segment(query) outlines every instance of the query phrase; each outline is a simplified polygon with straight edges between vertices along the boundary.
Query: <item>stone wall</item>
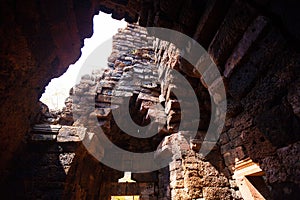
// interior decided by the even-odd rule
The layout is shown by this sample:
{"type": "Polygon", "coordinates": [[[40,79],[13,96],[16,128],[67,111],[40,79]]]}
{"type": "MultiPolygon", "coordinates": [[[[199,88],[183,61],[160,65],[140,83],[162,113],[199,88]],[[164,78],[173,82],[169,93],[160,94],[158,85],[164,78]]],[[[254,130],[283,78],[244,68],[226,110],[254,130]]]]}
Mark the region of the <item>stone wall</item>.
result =
{"type": "MultiPolygon", "coordinates": [[[[173,143],[181,148],[180,153],[174,155],[168,171],[162,170],[161,179],[165,180],[169,180],[170,197],[167,192],[163,196],[169,199],[242,199],[234,180],[232,178],[229,171],[226,167],[220,151],[220,145],[216,144],[208,155],[204,157],[199,152],[199,145],[204,142],[204,138],[210,122],[209,120],[211,113],[211,105],[209,93],[202,80],[199,72],[193,68],[193,66],[182,57],[182,51],[169,41],[165,41],[158,38],[154,44],[155,52],[155,60],[158,68],[161,85],[161,96],[164,100],[163,104],[167,116],[166,127],[171,136],[164,138],[163,145],[166,148],[173,143]],[[187,88],[182,88],[177,92],[184,93],[185,99],[177,99],[178,96],[170,95],[170,91],[174,91],[174,85],[176,82],[176,76],[172,76],[172,70],[177,70],[193,87],[199,103],[200,113],[200,121],[196,121],[198,124],[198,131],[195,137],[191,138],[192,130],[190,121],[182,121],[181,115],[186,115],[193,112],[198,105],[189,100],[193,94],[186,92],[187,88]],[[191,105],[186,110],[182,110],[179,105],[183,101],[187,102],[191,105]]],[[[212,138],[211,142],[215,141],[212,138]]]]}
{"type": "MultiPolygon", "coordinates": [[[[156,40],[155,47],[155,55],[157,66],[151,64],[152,55],[145,31],[141,35],[134,31],[138,27],[130,25],[126,30],[122,31],[114,37],[114,49],[109,61],[110,68],[106,69],[102,74],[95,74],[83,77],[80,84],[73,89],[74,95],[73,99],[75,106],[74,115],[76,119],[75,126],[85,126],[90,128],[90,132],[97,132],[98,126],[92,127],[91,123],[96,118],[109,138],[117,145],[131,151],[154,150],[165,135],[171,134],[175,137],[178,133],[180,110],[176,105],[176,99],[168,92],[172,86],[172,80],[168,73],[168,68],[175,69],[184,75],[193,86],[199,100],[202,117],[199,125],[197,137],[201,137],[205,132],[208,126],[210,113],[210,98],[206,86],[201,79],[201,75],[193,70],[189,64],[180,56],[181,51],[173,45],[161,40],[156,40]],[[130,109],[134,116],[134,120],[141,125],[146,122],[151,110],[146,103],[162,102],[166,108],[167,121],[158,138],[151,138],[142,142],[129,137],[114,124],[111,114],[111,109],[119,109],[118,105],[110,107],[112,96],[117,97],[117,104],[121,105],[125,98],[130,97],[133,105],[130,109]],[[163,80],[157,83],[156,69],[163,80]],[[96,109],[88,107],[93,103],[96,95],[96,109]],[[136,41],[141,38],[146,38],[144,45],[136,41]],[[159,94],[164,98],[163,102],[158,98],[159,94]],[[157,141],[153,146],[152,140],[157,141]],[[141,51],[140,47],[147,47],[141,51]],[[140,61],[147,62],[141,65],[140,61]],[[136,40],[131,35],[136,35],[136,40]],[[167,74],[164,78],[161,74],[167,74]]],[[[204,158],[193,152],[193,148],[189,147],[171,163],[169,174],[162,170],[160,177],[160,187],[164,188],[160,194],[161,198],[183,199],[196,198],[205,198],[209,199],[219,195],[219,198],[242,198],[232,177],[236,162],[248,158],[247,147],[237,142],[242,141],[243,135],[237,131],[231,130],[235,127],[227,128],[231,125],[227,122],[220,140],[211,153],[204,158]],[[225,137],[233,133],[235,140],[231,141],[225,137]],[[179,168],[171,168],[178,162],[182,163],[179,168]],[[164,183],[168,180],[170,181],[170,185],[164,183]]],[[[236,112],[240,112],[244,108],[230,107],[234,98],[229,95],[229,110],[228,121],[235,120],[236,112]]],[[[248,124],[242,120],[250,114],[246,112],[241,119],[236,119],[240,123],[235,126],[242,126],[240,132],[248,124]]],[[[265,172],[268,181],[270,177],[267,170],[261,165],[265,172]]],[[[154,109],[155,116],[160,112],[154,109]]],[[[250,156],[257,163],[256,157],[250,156]]],[[[270,146],[269,150],[275,148],[270,146]]]]}
{"type": "MultiPolygon", "coordinates": [[[[159,178],[153,183],[158,186],[158,194],[152,194],[154,199],[195,199],[200,198],[213,199],[217,197],[221,199],[241,199],[240,194],[225,165],[218,146],[208,155],[208,159],[196,154],[184,136],[182,141],[176,138],[183,134],[188,135],[190,122],[183,124],[185,132],[179,131],[181,113],[178,100],[168,92],[168,87],[172,87],[172,81],[167,70],[172,69],[180,70],[184,61],[179,62],[179,52],[174,45],[169,45],[168,42],[156,40],[155,46],[151,43],[155,39],[148,36],[146,30],[134,25],[130,25],[124,30],[119,30],[118,34],[113,37],[113,51],[108,60],[109,68],[105,69],[102,74],[95,71],[90,75],[83,76],[81,82],[72,89],[73,108],[75,121],[74,126],[82,126],[87,128],[94,138],[98,137],[100,127],[113,143],[126,150],[137,152],[154,151],[162,141],[162,149],[169,145],[169,141],[182,147],[180,154],[174,155],[173,160],[168,167],[153,173],[159,178]],[[119,127],[112,115],[112,110],[119,110],[117,114],[123,118],[127,117],[121,107],[129,97],[129,108],[125,107],[132,113],[131,117],[138,125],[147,125],[151,116],[156,123],[160,124],[157,135],[148,139],[137,139],[130,136],[119,127]],[[159,102],[164,106],[163,111],[151,106],[159,102]],[[156,47],[155,55],[151,48],[156,47]],[[158,65],[166,61],[163,65],[158,65]]],[[[198,73],[192,75],[193,71],[185,70],[186,74],[194,76],[186,77],[196,90],[202,113],[197,136],[198,140],[204,135],[209,123],[207,119],[210,114],[210,102],[208,91],[202,84],[198,73]]],[[[86,184],[82,182],[80,167],[85,164],[81,159],[89,154],[80,151],[76,156],[79,163],[74,165],[70,176],[79,178],[68,179],[65,193],[67,198],[76,198],[83,194],[88,194],[90,198],[98,198],[97,194],[93,194],[86,184]]],[[[101,198],[109,198],[110,184],[116,184],[116,179],[99,183],[108,192],[100,194],[101,198]]],[[[103,149],[101,155],[92,155],[100,161],[109,149],[103,149]]],[[[100,147],[92,146],[86,147],[88,152],[92,154],[100,147]]],[[[108,176],[115,169],[109,169],[110,172],[102,170],[101,176],[108,176]]],[[[194,102],[189,102],[189,112],[193,112],[195,108],[194,102]]],[[[124,162],[124,158],[120,157],[120,165],[124,162]]],[[[141,196],[142,200],[150,197],[141,196]]],[[[190,96],[186,96],[187,102],[190,96]]],[[[89,169],[87,173],[93,173],[89,169]]],[[[148,180],[142,177],[143,181],[148,180]]],[[[103,165],[99,161],[99,166],[103,165]]],[[[95,187],[93,182],[91,187],[95,187]]],[[[138,166],[139,162],[134,164],[138,166]]]]}
{"type": "Polygon", "coordinates": [[[44,124],[38,124],[33,127],[32,131],[27,139],[29,145],[22,149],[23,154],[14,160],[14,167],[11,169],[14,173],[9,178],[4,187],[5,191],[2,196],[8,199],[59,199],[62,197],[68,172],[74,159],[76,150],[80,145],[84,132],[85,134],[84,128],[79,128],[67,126],[44,124]]]}
{"type": "MultiPolygon", "coordinates": [[[[94,72],[90,75],[83,76],[81,82],[72,89],[73,108],[75,121],[74,126],[88,127],[87,131],[97,138],[100,127],[110,140],[123,149],[136,152],[152,151],[157,149],[160,142],[164,143],[163,138],[167,141],[181,134],[178,129],[181,115],[179,107],[173,107],[175,100],[173,96],[159,98],[159,94],[167,95],[167,89],[171,82],[166,75],[164,81],[159,81],[158,75],[168,68],[160,69],[160,65],[154,64],[153,43],[154,39],[148,36],[143,28],[129,24],[125,30],[119,30],[118,34],[113,37],[113,51],[108,60],[109,67],[101,74],[94,72]],[[160,124],[157,135],[147,139],[136,139],[121,130],[112,115],[112,109],[119,110],[118,114],[124,119],[126,110],[122,110],[121,105],[130,97],[129,110],[134,121],[140,125],[147,125],[151,116],[156,123],[160,124]],[[164,106],[163,110],[153,107],[156,103],[160,103],[164,106]],[[136,42],[141,40],[141,32],[144,38],[148,38],[144,43],[136,42]]],[[[158,194],[152,193],[154,199],[192,199],[201,198],[212,199],[217,196],[229,199],[233,197],[239,198],[236,187],[230,186],[231,181],[229,173],[225,168],[219,151],[216,147],[209,155],[210,161],[194,153],[187,141],[180,141],[176,139],[175,143],[183,148],[180,155],[174,155],[174,159],[168,167],[152,173],[159,178],[154,183],[158,188],[158,194]]],[[[67,198],[75,198],[85,194],[92,198],[97,198],[97,194],[93,194],[88,186],[95,187],[94,183],[88,184],[82,183],[81,172],[80,168],[84,168],[82,158],[89,154],[80,151],[76,156],[78,164],[74,164],[69,177],[79,177],[68,179],[65,193],[67,198]]],[[[208,126],[205,116],[209,116],[209,110],[207,106],[209,99],[208,93],[199,80],[195,82],[195,78],[191,78],[190,82],[198,85],[199,96],[202,100],[201,106],[203,113],[199,128],[198,138],[208,126]]],[[[104,181],[100,185],[108,192],[100,194],[101,198],[108,198],[114,193],[109,188],[116,184],[116,180],[104,181]]],[[[93,154],[98,147],[89,146],[86,150],[100,161],[109,149],[103,149],[103,155],[93,154]]],[[[178,55],[167,61],[178,67],[178,55]]],[[[115,169],[101,171],[102,176],[109,176],[115,169]]],[[[190,112],[195,108],[191,101],[190,112]]],[[[143,183],[148,178],[141,175],[143,183]]],[[[120,157],[120,165],[124,162],[124,158],[120,157]]],[[[167,55],[173,56],[171,52],[165,51],[167,55]]],[[[184,127],[188,131],[189,122],[184,127]]],[[[142,195],[141,199],[151,198],[142,195]]],[[[140,164],[135,162],[135,167],[140,164]]],[[[162,53],[156,52],[156,56],[162,53]]],[[[159,46],[161,51],[163,46],[159,46]]],[[[99,161],[99,166],[103,165],[99,161]]],[[[88,173],[93,173],[90,169],[88,173]]]]}
{"type": "MultiPolygon", "coordinates": [[[[299,137],[295,134],[294,130],[298,130],[299,119],[296,115],[297,111],[292,108],[292,104],[287,100],[289,91],[292,85],[297,85],[298,80],[297,76],[299,67],[298,68],[299,57],[295,51],[289,46],[286,39],[284,39],[282,33],[270,18],[264,17],[257,13],[249,20],[249,24],[242,28],[241,32],[237,31],[231,36],[227,35],[228,43],[221,34],[226,34],[225,26],[235,28],[239,22],[231,17],[234,12],[234,5],[233,5],[231,14],[228,14],[209,47],[209,51],[214,59],[218,64],[224,75],[224,80],[227,84],[228,112],[226,126],[223,131],[220,142],[221,148],[221,152],[224,158],[225,164],[232,173],[235,169],[234,165],[238,161],[250,157],[253,161],[258,163],[266,174],[267,183],[272,187],[273,198],[278,198],[278,194],[282,195],[280,198],[295,198],[298,182],[287,177],[292,177],[297,176],[294,172],[296,165],[285,166],[288,158],[279,157],[282,147],[286,147],[283,151],[291,153],[289,144],[294,144],[291,146],[298,146],[299,137]],[[276,186],[281,184],[287,187],[290,192],[284,192],[284,186],[281,190],[276,186]],[[274,163],[277,163],[279,171],[274,174],[274,163]],[[222,48],[232,48],[230,55],[227,54],[228,50],[221,51],[222,48]],[[229,38],[234,37],[240,38],[235,42],[229,38]],[[230,26],[224,22],[233,23],[230,26]]],[[[250,6],[248,12],[252,12],[250,6]]]]}
{"type": "MultiPolygon", "coordinates": [[[[119,127],[112,115],[113,109],[121,119],[128,118],[125,114],[128,109],[136,124],[144,125],[150,122],[150,116],[153,117],[159,112],[150,107],[158,102],[158,93],[160,89],[157,83],[157,70],[153,62],[153,38],[149,37],[145,29],[133,24],[128,24],[125,29],[120,29],[118,33],[113,37],[113,50],[108,60],[108,67],[101,71],[95,71],[88,75],[84,75],[78,85],[74,86],[72,90],[73,110],[74,122],[73,126],[77,127],[81,126],[87,128],[87,134],[92,138],[88,145],[76,153],[75,162],[68,176],[64,199],[80,198],[97,199],[110,199],[111,196],[126,195],[140,195],[140,199],[157,199],[154,189],[157,185],[157,172],[153,172],[149,174],[137,174],[133,176],[137,179],[137,183],[126,186],[118,183],[118,179],[122,178],[122,172],[111,168],[105,167],[100,161],[110,155],[108,148],[99,149],[98,139],[101,138],[100,133],[101,130],[115,145],[132,152],[143,152],[155,149],[162,138],[161,133],[157,136],[145,139],[141,139],[130,136],[119,127]],[[91,162],[98,169],[102,169],[96,173],[93,166],[85,172],[92,175],[82,178],[82,170],[85,170],[86,162],[91,162]],[[90,176],[93,176],[99,182],[91,182],[90,176]],[[129,100],[129,108],[121,106],[129,100]],[[95,193],[97,187],[99,191],[95,193]],[[97,176],[101,176],[100,180],[97,176]],[[117,177],[112,174],[118,175],[117,177]]],[[[119,156],[121,155],[114,155],[115,159],[119,159],[119,165],[124,165],[127,159],[119,156]]],[[[138,165],[141,163],[132,163],[138,165]]]]}
{"type": "MultiPolygon", "coordinates": [[[[217,65],[220,71],[227,90],[227,100],[228,104],[226,122],[218,143],[216,147],[222,156],[222,164],[220,168],[224,170],[226,176],[230,178],[235,171],[236,163],[250,157],[254,162],[258,163],[265,173],[267,183],[271,188],[273,198],[296,198],[296,193],[299,183],[295,178],[297,165],[296,160],[281,155],[293,154],[299,151],[299,138],[297,133],[299,121],[295,101],[299,95],[295,93],[291,94],[298,85],[299,63],[299,54],[288,44],[288,40],[284,38],[284,34],[269,17],[263,16],[253,6],[244,4],[243,14],[236,8],[242,5],[240,1],[234,1],[231,6],[217,32],[208,45],[208,51],[211,57],[217,65]],[[288,166],[284,163],[294,163],[288,166]],[[279,185],[285,186],[279,189],[279,185]],[[274,167],[277,169],[275,173],[274,167]]],[[[200,104],[201,116],[204,112],[204,124],[199,126],[199,131],[206,131],[209,112],[204,106],[209,104],[209,97],[205,88],[205,83],[201,81],[202,77],[194,71],[190,64],[181,57],[182,51],[165,41],[157,40],[156,44],[156,62],[162,66],[164,73],[170,68],[178,70],[192,82],[200,104]]],[[[166,98],[166,105],[170,105],[167,91],[171,89],[172,76],[165,76],[164,85],[161,94],[166,98]]],[[[203,195],[208,193],[203,191],[203,195]]]]}
{"type": "MultiPolygon", "coordinates": [[[[1,161],[0,165],[1,185],[6,186],[8,174],[14,175],[12,160],[19,157],[27,144],[24,136],[30,132],[30,125],[39,109],[31,105],[35,105],[51,78],[61,75],[70,63],[74,62],[79,57],[84,38],[91,36],[92,32],[92,16],[100,10],[108,13],[112,13],[112,17],[119,19],[124,18],[128,21],[133,22],[139,20],[140,25],[167,27],[187,34],[195,39],[207,49],[221,71],[227,86],[228,109],[226,125],[219,141],[220,151],[223,156],[226,167],[231,175],[235,170],[235,160],[242,160],[249,157],[260,165],[266,175],[268,184],[273,188],[274,198],[281,199],[294,199],[299,187],[298,173],[299,139],[298,135],[299,113],[299,17],[298,13],[299,3],[295,1],[245,1],[241,0],[185,1],[158,0],[153,1],[117,0],[91,1],[85,2],[74,0],[45,2],[27,1],[26,3],[19,1],[1,1],[1,34],[0,105],[1,132],[0,137],[1,161]]],[[[181,65],[183,71],[189,68],[185,65],[181,65]]]]}

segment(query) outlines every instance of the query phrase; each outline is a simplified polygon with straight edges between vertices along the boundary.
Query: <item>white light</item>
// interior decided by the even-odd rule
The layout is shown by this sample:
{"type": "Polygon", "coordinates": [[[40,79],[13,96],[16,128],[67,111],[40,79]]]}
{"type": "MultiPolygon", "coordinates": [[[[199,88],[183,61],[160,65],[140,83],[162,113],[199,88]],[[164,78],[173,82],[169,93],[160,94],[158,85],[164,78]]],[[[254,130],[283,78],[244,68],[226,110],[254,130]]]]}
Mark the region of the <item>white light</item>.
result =
{"type": "MultiPolygon", "coordinates": [[[[92,37],[84,40],[84,46],[81,50],[82,54],[75,64],[70,65],[67,71],[63,75],[58,78],[52,79],[46,88],[45,92],[39,100],[44,103],[51,109],[61,109],[65,106],[64,103],[65,99],[69,96],[69,90],[75,85],[77,77],[81,67],[86,59],[93,50],[102,43],[116,34],[119,28],[123,28],[126,26],[126,22],[124,20],[120,21],[112,19],[111,15],[105,14],[100,12],[99,15],[95,15],[93,20],[94,26],[94,33],[92,37]]],[[[107,58],[110,54],[112,52],[102,52],[108,55],[103,57],[107,58]]],[[[105,68],[107,65],[101,67],[105,68]]],[[[101,63],[101,61],[98,62],[101,63]]]]}

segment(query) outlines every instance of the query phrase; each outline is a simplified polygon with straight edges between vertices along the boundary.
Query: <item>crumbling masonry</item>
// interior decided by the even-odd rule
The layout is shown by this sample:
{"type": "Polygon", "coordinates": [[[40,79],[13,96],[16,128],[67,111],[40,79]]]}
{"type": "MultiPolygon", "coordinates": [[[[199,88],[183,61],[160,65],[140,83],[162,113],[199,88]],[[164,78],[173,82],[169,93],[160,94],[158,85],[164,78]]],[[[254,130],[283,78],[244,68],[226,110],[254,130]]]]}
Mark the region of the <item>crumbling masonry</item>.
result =
{"type": "Polygon", "coordinates": [[[299,188],[299,162],[300,158],[299,127],[299,32],[298,2],[224,0],[205,1],[117,1],[99,1],[33,2],[3,1],[1,7],[1,61],[0,78],[1,108],[0,112],[1,126],[0,142],[1,146],[1,188],[5,197],[28,199],[108,199],[112,196],[125,195],[139,195],[143,199],[297,199],[299,188]],[[74,87],[63,124],[69,125],[70,105],[72,98],[74,124],[70,126],[35,124],[40,107],[36,106],[43,89],[50,79],[63,73],[68,65],[78,58],[83,39],[92,34],[92,16],[99,11],[110,13],[115,20],[125,18],[130,24],[114,37],[113,52],[109,59],[109,68],[83,77],[80,84],[74,87]],[[202,76],[183,58],[178,48],[162,38],[152,40],[145,30],[133,24],[138,21],[139,25],[170,28],[181,32],[193,38],[206,49],[220,71],[222,78],[213,81],[216,90],[220,81],[225,83],[227,99],[227,112],[225,124],[217,144],[207,156],[202,156],[197,150],[210,122],[212,100],[202,76]],[[105,151],[96,159],[83,144],[86,135],[97,134],[97,128],[89,125],[90,120],[96,120],[102,127],[107,137],[117,145],[127,150],[138,152],[152,151],[158,148],[161,141],[168,150],[168,140],[181,146],[180,154],[174,157],[169,166],[154,172],[131,175],[137,183],[123,184],[117,183],[124,173],[101,164],[98,159],[105,158],[105,151]],[[188,130],[178,131],[181,114],[180,105],[170,91],[173,86],[171,76],[161,76],[167,69],[175,69],[185,76],[195,91],[199,104],[201,116],[196,140],[187,141],[188,130]],[[151,117],[155,117],[157,126],[162,127],[156,136],[141,140],[128,136],[117,127],[111,114],[112,109],[120,109],[110,105],[112,95],[121,106],[123,101],[129,99],[130,105],[129,109],[134,122],[140,125],[148,125],[151,117]],[[82,109],[91,102],[95,105],[92,110],[82,109]],[[156,103],[161,104],[164,109],[150,107],[156,103]]]}

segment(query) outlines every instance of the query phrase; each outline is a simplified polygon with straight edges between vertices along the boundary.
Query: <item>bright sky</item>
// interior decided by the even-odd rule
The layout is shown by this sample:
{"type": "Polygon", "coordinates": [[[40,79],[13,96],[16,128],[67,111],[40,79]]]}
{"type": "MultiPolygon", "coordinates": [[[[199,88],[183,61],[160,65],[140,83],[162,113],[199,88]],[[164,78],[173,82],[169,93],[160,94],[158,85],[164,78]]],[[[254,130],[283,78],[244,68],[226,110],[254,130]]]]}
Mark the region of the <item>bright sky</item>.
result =
{"type": "MultiPolygon", "coordinates": [[[[64,103],[65,99],[69,96],[69,90],[75,85],[77,80],[80,76],[79,74],[83,75],[87,73],[82,72],[82,66],[87,64],[85,62],[88,56],[93,52],[97,48],[98,55],[96,60],[97,62],[97,67],[106,68],[107,59],[111,52],[111,46],[112,48],[111,40],[112,36],[118,32],[118,28],[123,28],[126,26],[126,22],[124,20],[120,21],[112,19],[110,15],[99,12],[101,13],[98,15],[94,16],[94,33],[92,37],[84,40],[84,46],[81,50],[82,54],[78,61],[74,64],[70,65],[67,71],[63,75],[58,78],[52,79],[48,86],[46,88],[45,92],[42,96],[40,100],[47,105],[51,109],[60,109],[64,107],[64,103]],[[99,56],[99,50],[101,55],[99,56]]],[[[85,72],[90,70],[84,69],[85,72]]],[[[92,63],[87,63],[90,65],[92,63]]],[[[96,67],[95,65],[91,67],[96,67]]]]}

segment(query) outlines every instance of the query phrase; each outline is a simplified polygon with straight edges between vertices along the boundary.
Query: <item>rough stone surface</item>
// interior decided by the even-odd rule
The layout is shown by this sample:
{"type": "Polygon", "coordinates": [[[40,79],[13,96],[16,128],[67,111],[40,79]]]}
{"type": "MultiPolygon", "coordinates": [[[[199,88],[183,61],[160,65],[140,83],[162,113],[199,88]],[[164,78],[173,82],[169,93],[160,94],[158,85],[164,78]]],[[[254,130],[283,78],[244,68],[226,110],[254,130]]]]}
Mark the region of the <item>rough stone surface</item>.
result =
{"type": "MultiPolygon", "coordinates": [[[[172,183],[172,187],[178,183],[180,188],[171,188],[169,182],[172,178],[170,171],[163,169],[158,174],[158,195],[160,199],[183,199],[198,198],[213,199],[240,198],[239,192],[233,187],[221,184],[232,182],[231,177],[236,161],[248,157],[258,163],[266,175],[266,183],[270,188],[274,199],[297,199],[299,188],[298,172],[299,138],[299,38],[300,34],[299,21],[299,3],[295,1],[244,1],[240,0],[224,1],[157,1],[117,0],[107,1],[64,1],[38,2],[29,0],[25,3],[20,1],[2,1],[0,9],[1,21],[0,25],[1,51],[0,88],[0,123],[1,127],[0,142],[0,162],[1,189],[14,195],[25,194],[28,199],[57,199],[62,193],[62,188],[66,185],[66,199],[73,197],[81,199],[99,199],[99,192],[107,189],[110,184],[103,184],[99,190],[99,184],[107,181],[94,174],[110,173],[111,180],[116,181],[122,174],[104,167],[91,158],[83,148],[77,152],[70,170],[72,176],[68,176],[66,184],[63,165],[50,164],[61,158],[64,164],[69,163],[75,150],[70,147],[59,155],[57,145],[32,145],[28,134],[36,120],[43,122],[53,119],[43,111],[39,118],[35,118],[41,110],[37,102],[49,80],[60,75],[79,57],[84,38],[90,37],[92,33],[92,16],[100,10],[110,14],[116,19],[124,18],[130,23],[138,21],[142,25],[166,27],[186,33],[204,45],[223,73],[230,55],[239,55],[239,61],[225,80],[227,93],[230,103],[230,113],[227,117],[221,140],[216,146],[212,154],[195,161],[212,165],[209,169],[215,169],[225,175],[207,178],[218,186],[204,186],[199,183],[203,180],[188,170],[178,170],[171,173],[179,179],[172,183]],[[252,28],[253,22],[258,16],[267,17],[269,23],[258,35],[246,33],[252,28]],[[46,166],[41,165],[36,161],[46,159],[46,166]],[[32,162],[36,162],[37,170],[32,172],[32,162]],[[194,189],[190,183],[194,181],[198,183],[194,189]],[[51,157],[48,152],[56,152],[51,157]],[[38,179],[35,183],[33,174],[38,179]],[[38,152],[31,150],[36,148],[38,152]]],[[[189,64],[180,59],[180,54],[175,47],[157,39],[153,52],[156,62],[161,63],[184,74],[196,92],[201,112],[199,131],[206,131],[210,118],[210,98],[205,85],[189,64]]],[[[97,88],[97,108],[109,108],[110,88],[120,80],[120,75],[134,73],[142,80],[151,80],[151,76],[142,76],[148,68],[141,65],[130,66],[131,59],[126,56],[118,61],[119,52],[124,53],[122,47],[108,59],[115,69],[110,69],[103,73],[103,86],[97,88]]],[[[168,92],[173,75],[166,73],[156,89],[143,88],[140,92],[150,95],[149,102],[155,97],[159,100],[165,100],[165,111],[172,116],[161,132],[155,143],[145,141],[145,149],[152,150],[167,135],[178,132],[177,120],[172,120],[174,111],[180,110],[172,93],[168,92]]],[[[105,120],[111,117],[108,109],[86,110],[75,109],[82,116],[76,125],[83,124],[89,121],[89,117],[99,119],[108,132],[113,126],[105,120]]],[[[144,98],[132,107],[132,112],[137,113],[134,120],[139,124],[148,123],[147,115],[149,108],[144,98]]],[[[95,93],[87,93],[90,89],[97,86],[84,79],[82,84],[74,91],[81,95],[80,100],[94,103],[95,93]]],[[[138,151],[139,141],[133,141],[132,145],[123,145],[128,137],[120,134],[113,139],[122,147],[138,151]]],[[[116,96],[135,97],[133,83],[122,86],[116,96]]],[[[60,123],[71,123],[70,116],[71,110],[67,110],[60,123]]],[[[193,150],[182,151],[181,163],[193,150]]],[[[126,45],[131,45],[132,39],[127,38],[126,45]]],[[[121,98],[117,98],[118,104],[122,105],[121,98]]],[[[143,49],[139,54],[144,52],[150,49],[143,49]]],[[[156,112],[161,114],[164,110],[160,110],[156,112]]],[[[150,57],[144,57],[148,62],[150,57]]],[[[160,118],[156,124],[161,124],[160,118]]]]}

